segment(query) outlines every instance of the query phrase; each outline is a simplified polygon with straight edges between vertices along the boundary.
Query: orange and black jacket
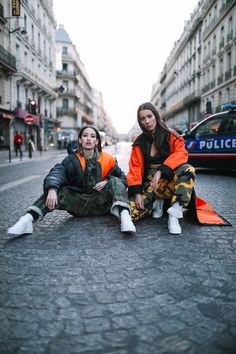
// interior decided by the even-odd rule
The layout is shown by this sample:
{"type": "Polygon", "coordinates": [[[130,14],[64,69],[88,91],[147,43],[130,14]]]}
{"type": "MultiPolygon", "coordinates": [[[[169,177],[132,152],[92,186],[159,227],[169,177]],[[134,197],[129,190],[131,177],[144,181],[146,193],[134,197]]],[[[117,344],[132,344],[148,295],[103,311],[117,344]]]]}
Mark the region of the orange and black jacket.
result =
{"type": "MultiPolygon", "coordinates": [[[[61,163],[57,164],[51,169],[49,173],[46,177],[44,181],[44,190],[45,194],[51,188],[58,190],[65,186],[73,187],[76,190],[82,192],[86,190],[85,172],[86,166],[86,161],[84,157],[77,151],[70,151],[70,153],[61,163]]],[[[116,160],[113,156],[106,152],[102,151],[99,155],[97,159],[96,165],[96,169],[97,183],[106,179],[108,180],[113,177],[117,177],[127,186],[126,178],[124,173],[118,165],[116,160]]]]}
{"type": "MultiPolygon", "coordinates": [[[[129,163],[129,171],[126,177],[128,183],[129,195],[132,196],[138,193],[142,193],[143,189],[143,183],[147,175],[148,171],[148,157],[150,153],[150,147],[151,145],[146,136],[143,133],[137,137],[133,144],[130,158],[129,163]]],[[[188,161],[188,153],[185,147],[184,139],[182,137],[178,137],[174,134],[170,132],[169,138],[166,144],[168,144],[170,152],[169,156],[166,159],[162,158],[162,163],[159,168],[163,174],[168,179],[172,179],[177,168],[188,161]]]]}

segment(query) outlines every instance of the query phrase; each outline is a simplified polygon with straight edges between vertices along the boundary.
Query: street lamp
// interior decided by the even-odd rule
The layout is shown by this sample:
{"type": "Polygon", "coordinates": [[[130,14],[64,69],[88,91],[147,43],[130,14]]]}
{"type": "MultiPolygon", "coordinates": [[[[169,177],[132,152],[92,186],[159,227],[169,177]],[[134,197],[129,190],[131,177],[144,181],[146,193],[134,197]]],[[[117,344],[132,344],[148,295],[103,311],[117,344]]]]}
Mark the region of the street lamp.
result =
{"type": "Polygon", "coordinates": [[[25,28],[21,27],[18,27],[12,30],[9,30],[9,34],[15,33],[16,32],[20,32],[20,34],[25,35],[27,34],[27,30],[26,32],[25,28]]]}

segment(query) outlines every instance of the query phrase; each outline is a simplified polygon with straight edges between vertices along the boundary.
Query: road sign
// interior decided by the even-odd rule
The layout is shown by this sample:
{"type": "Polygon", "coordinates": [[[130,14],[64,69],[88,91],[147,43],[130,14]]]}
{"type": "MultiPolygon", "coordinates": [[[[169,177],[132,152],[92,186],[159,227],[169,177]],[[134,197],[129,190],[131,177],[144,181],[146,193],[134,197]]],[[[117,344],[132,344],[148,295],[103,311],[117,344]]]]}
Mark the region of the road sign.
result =
{"type": "Polygon", "coordinates": [[[32,124],[34,121],[34,116],[31,114],[26,114],[24,117],[24,122],[28,124],[32,124]]]}

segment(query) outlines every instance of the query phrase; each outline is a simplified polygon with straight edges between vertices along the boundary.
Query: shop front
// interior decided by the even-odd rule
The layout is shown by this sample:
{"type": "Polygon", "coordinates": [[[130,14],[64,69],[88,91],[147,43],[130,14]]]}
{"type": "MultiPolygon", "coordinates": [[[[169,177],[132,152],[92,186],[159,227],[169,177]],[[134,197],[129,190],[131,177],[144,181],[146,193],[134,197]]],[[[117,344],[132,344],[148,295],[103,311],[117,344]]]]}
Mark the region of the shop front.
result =
{"type": "Polygon", "coordinates": [[[37,150],[40,146],[40,131],[39,118],[37,115],[33,115],[29,113],[25,110],[21,108],[17,108],[15,111],[15,117],[13,125],[13,133],[14,135],[17,130],[23,137],[23,150],[27,151],[27,143],[30,137],[32,137],[35,143],[37,150]],[[28,122],[26,118],[28,116],[32,116],[32,119],[28,122]]]}
{"type": "Polygon", "coordinates": [[[11,141],[10,140],[10,131],[11,127],[14,117],[13,113],[11,111],[0,109],[0,147],[3,148],[9,146],[10,146],[11,141]]]}
{"type": "Polygon", "coordinates": [[[57,139],[56,124],[55,120],[54,120],[46,118],[44,120],[44,142],[45,144],[44,149],[46,150],[50,149],[57,148],[57,139]]]}
{"type": "Polygon", "coordinates": [[[65,149],[68,147],[70,147],[74,149],[77,147],[78,143],[78,131],[74,129],[66,128],[62,128],[60,132],[58,132],[57,136],[58,144],[58,148],[61,149],[65,149]]]}

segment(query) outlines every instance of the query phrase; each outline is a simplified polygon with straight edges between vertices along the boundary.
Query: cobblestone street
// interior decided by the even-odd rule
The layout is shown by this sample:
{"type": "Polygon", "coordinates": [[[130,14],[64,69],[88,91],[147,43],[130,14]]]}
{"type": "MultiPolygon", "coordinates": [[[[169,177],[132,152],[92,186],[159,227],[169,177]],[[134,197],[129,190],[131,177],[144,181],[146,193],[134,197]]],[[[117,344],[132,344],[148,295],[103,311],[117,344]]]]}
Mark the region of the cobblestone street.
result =
{"type": "MultiPolygon", "coordinates": [[[[169,235],[167,227],[167,214],[158,220],[151,217],[136,224],[137,232],[135,236],[126,237],[119,231],[119,222],[112,216],[77,219],[62,211],[54,211],[37,224],[33,234],[17,237],[7,235],[6,230],[23,214],[25,210],[42,192],[43,179],[53,165],[65,156],[65,152],[53,151],[36,156],[30,161],[7,163],[2,156],[0,163],[0,196],[1,200],[0,243],[0,353],[5,354],[74,354],[78,353],[91,354],[234,354],[236,349],[236,201],[235,174],[200,171],[197,175],[196,191],[199,196],[212,204],[218,213],[226,218],[233,225],[224,227],[210,226],[200,226],[187,217],[181,220],[182,236],[169,235]]],[[[125,150],[116,151],[120,165],[127,166],[125,150]]]]}

